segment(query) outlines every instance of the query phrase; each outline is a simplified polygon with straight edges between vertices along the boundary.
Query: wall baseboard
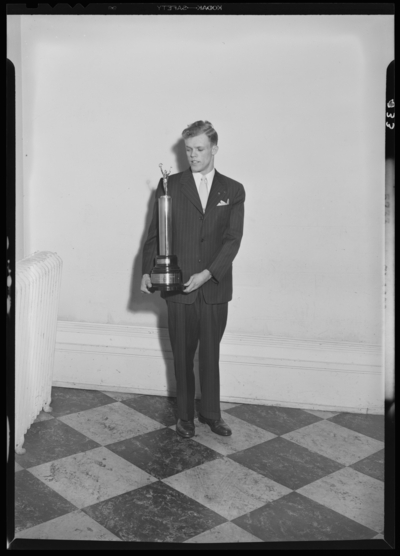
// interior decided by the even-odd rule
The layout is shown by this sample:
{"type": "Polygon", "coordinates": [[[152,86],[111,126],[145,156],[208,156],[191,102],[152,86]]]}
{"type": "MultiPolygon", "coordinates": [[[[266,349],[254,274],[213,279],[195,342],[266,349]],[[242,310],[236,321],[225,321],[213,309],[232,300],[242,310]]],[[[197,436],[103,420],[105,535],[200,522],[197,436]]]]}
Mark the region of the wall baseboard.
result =
{"type": "MultiPolygon", "coordinates": [[[[289,407],[318,410],[380,414],[384,413],[384,380],[382,348],[378,345],[347,342],[334,342],[232,334],[226,333],[221,344],[220,366],[221,384],[221,401],[289,407]]],[[[167,330],[158,328],[59,321],[58,325],[53,386],[159,395],[175,395],[175,384],[172,353],[167,330]]],[[[196,396],[200,396],[197,364],[195,364],[196,396]]]]}

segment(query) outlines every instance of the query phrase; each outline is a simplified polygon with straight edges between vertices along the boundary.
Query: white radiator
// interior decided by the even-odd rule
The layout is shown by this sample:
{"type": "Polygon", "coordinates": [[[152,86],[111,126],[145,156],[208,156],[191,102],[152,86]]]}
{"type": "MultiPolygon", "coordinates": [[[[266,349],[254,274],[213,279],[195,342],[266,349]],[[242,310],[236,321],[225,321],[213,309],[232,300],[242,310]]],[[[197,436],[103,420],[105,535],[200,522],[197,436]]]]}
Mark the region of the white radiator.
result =
{"type": "Polygon", "coordinates": [[[16,262],[15,314],[15,451],[20,454],[26,453],[23,447],[25,434],[41,410],[52,412],[50,406],[57,323],[57,318],[62,272],[62,259],[55,253],[43,251],[16,262]]]}

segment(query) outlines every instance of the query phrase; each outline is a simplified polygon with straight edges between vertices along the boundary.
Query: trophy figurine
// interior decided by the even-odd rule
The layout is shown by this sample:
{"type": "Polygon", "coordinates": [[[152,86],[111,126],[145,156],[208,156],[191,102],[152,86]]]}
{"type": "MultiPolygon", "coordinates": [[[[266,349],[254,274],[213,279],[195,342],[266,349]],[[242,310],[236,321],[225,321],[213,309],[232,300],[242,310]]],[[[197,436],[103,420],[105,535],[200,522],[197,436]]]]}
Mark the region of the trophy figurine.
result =
{"type": "Polygon", "coordinates": [[[163,183],[165,195],[160,197],[158,201],[159,244],[159,255],[156,256],[156,264],[151,273],[150,277],[153,289],[165,291],[182,290],[183,286],[182,272],[178,265],[177,256],[172,254],[172,198],[168,194],[168,178],[171,172],[172,168],[168,172],[162,168],[162,164],[159,164],[163,178],[163,183]]]}

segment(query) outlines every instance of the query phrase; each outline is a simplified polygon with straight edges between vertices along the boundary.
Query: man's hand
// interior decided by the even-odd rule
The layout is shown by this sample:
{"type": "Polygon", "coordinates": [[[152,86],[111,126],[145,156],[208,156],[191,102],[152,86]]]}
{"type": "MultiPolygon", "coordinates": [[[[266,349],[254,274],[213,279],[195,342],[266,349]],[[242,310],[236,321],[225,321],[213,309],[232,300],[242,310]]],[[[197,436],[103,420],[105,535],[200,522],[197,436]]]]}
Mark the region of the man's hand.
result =
{"type": "Polygon", "coordinates": [[[207,270],[195,274],[191,276],[189,280],[183,285],[187,287],[183,291],[183,293],[189,293],[197,289],[203,285],[205,283],[212,277],[211,273],[207,270]]]}
{"type": "Polygon", "coordinates": [[[144,274],[142,278],[141,285],[141,292],[143,293],[150,294],[154,292],[149,291],[149,288],[152,288],[152,285],[150,277],[148,274],[144,274]]]}

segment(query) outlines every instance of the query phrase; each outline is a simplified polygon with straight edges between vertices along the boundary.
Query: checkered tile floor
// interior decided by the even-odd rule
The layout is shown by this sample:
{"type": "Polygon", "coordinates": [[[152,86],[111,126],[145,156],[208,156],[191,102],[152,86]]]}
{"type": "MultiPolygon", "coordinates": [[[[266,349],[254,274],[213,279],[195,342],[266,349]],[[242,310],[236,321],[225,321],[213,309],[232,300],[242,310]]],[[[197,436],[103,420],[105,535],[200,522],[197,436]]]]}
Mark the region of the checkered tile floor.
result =
{"type": "Polygon", "coordinates": [[[218,437],[196,419],[196,436],[186,441],[175,434],[175,398],[58,388],[53,388],[52,414],[41,413],[26,435],[24,455],[16,455],[16,538],[194,543],[335,540],[352,540],[382,538],[383,522],[384,416],[312,411],[264,406],[221,403],[222,416],[234,431],[231,437],[218,437]]]}

